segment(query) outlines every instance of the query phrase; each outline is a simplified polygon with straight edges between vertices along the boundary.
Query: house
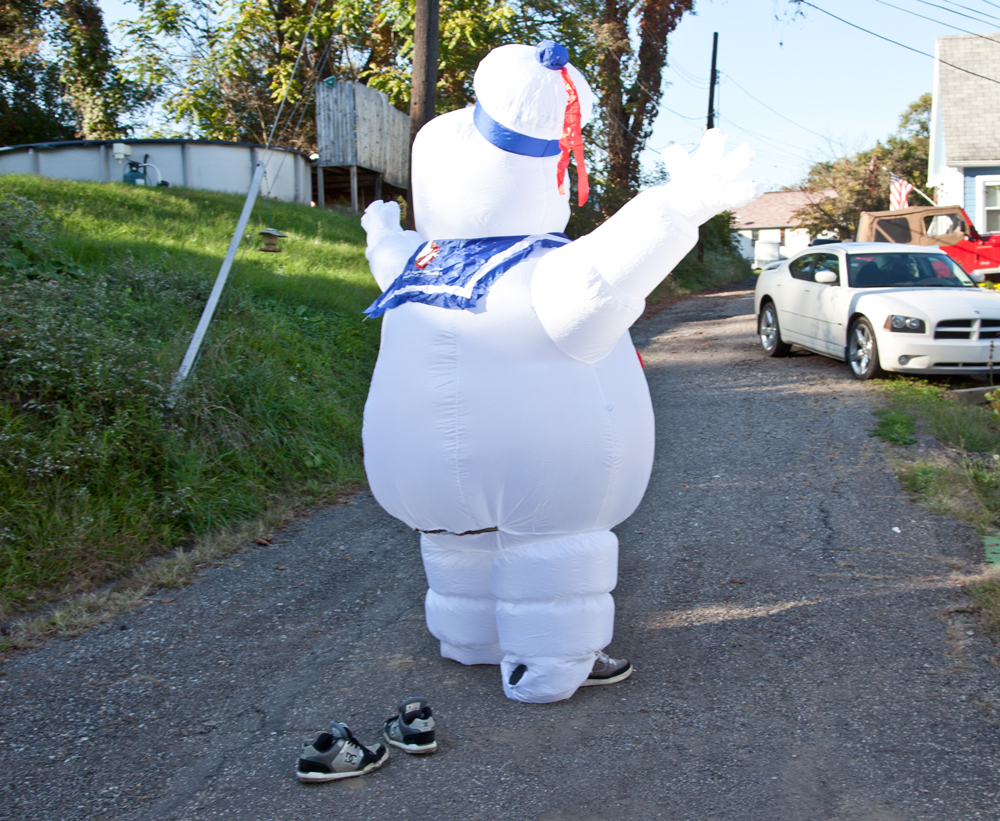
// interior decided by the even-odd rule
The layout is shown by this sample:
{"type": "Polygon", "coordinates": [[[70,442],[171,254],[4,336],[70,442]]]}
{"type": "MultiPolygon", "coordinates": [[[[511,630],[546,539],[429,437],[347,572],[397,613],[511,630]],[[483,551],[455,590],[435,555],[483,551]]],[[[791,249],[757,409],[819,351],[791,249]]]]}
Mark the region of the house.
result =
{"type": "Polygon", "coordinates": [[[961,205],[978,229],[985,233],[1000,233],[1000,59],[1000,32],[983,35],[950,35],[937,38],[934,68],[930,130],[928,185],[935,189],[937,203],[944,205],[961,205]]]}
{"type": "Polygon", "coordinates": [[[745,258],[752,261],[754,267],[759,268],[778,259],[785,258],[807,247],[813,238],[794,216],[797,211],[819,198],[836,196],[834,189],[825,189],[818,192],[794,191],[769,192],[734,212],[734,227],[741,240],[741,250],[745,258]]]}

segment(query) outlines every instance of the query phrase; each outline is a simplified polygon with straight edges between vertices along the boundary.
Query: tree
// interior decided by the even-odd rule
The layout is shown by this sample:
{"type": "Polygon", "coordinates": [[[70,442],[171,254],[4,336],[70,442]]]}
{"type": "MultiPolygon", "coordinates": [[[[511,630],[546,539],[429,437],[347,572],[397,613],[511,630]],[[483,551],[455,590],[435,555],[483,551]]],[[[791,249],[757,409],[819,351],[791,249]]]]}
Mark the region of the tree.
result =
{"type": "Polygon", "coordinates": [[[0,7],[0,140],[8,144],[74,137],[97,138],[121,136],[127,132],[126,117],[143,103],[144,93],[124,81],[115,67],[115,54],[109,42],[100,9],[94,0],[68,0],[58,3],[41,0],[6,0],[0,7]]]}
{"type": "Polygon", "coordinates": [[[861,211],[883,211],[889,208],[890,171],[899,175],[918,188],[925,189],[927,177],[931,97],[929,93],[923,95],[901,115],[899,130],[884,143],[880,141],[872,148],[847,157],[814,163],[803,181],[793,188],[812,193],[812,202],[795,214],[812,235],[831,231],[843,240],[854,239],[861,211]],[[837,196],[827,197],[822,192],[832,188],[837,196]]]}
{"type": "Polygon", "coordinates": [[[623,0],[604,0],[596,32],[597,56],[597,84],[604,110],[603,128],[606,154],[604,192],[601,210],[605,217],[614,213],[638,191],[641,185],[639,156],[652,131],[663,89],[661,75],[667,59],[667,39],[676,27],[684,13],[693,11],[693,0],[648,0],[640,4],[623,0]],[[633,44],[632,31],[637,35],[637,48],[633,44]]]}
{"type": "MultiPolygon", "coordinates": [[[[141,15],[122,29],[129,46],[128,67],[139,82],[157,86],[169,121],[164,126],[207,137],[264,142],[287,90],[296,122],[302,111],[294,107],[308,98],[310,81],[330,77],[361,82],[387,94],[398,109],[409,111],[414,0],[321,0],[307,38],[313,3],[306,0],[233,0],[223,21],[215,25],[218,8],[214,0],[136,0],[141,15]],[[305,44],[297,70],[294,64],[304,40],[305,44]]],[[[472,79],[477,64],[491,49],[508,42],[534,42],[547,36],[562,40],[574,54],[583,50],[589,34],[589,16],[576,14],[552,0],[528,4],[518,0],[442,0],[437,107],[439,113],[468,105],[473,100],[472,79]]],[[[310,108],[290,145],[308,150],[316,148],[310,108]]]]}
{"type": "Polygon", "coordinates": [[[90,139],[102,139],[126,136],[128,129],[123,120],[146,101],[149,93],[138,84],[126,82],[115,65],[115,53],[110,43],[101,10],[94,0],[67,0],[60,6],[61,18],[55,39],[60,63],[60,76],[66,100],[75,112],[78,135],[90,139]]]}

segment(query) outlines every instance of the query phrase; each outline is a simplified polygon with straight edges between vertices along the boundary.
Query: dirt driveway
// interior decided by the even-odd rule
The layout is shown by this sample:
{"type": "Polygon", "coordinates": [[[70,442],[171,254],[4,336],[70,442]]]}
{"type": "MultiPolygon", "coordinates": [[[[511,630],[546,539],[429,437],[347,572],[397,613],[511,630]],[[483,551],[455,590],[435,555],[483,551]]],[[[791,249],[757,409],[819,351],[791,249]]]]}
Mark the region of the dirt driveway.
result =
{"type": "Polygon", "coordinates": [[[982,559],[970,529],[913,508],[886,464],[884,445],[869,436],[876,391],[849,378],[846,366],[813,356],[768,360],[756,348],[749,291],[689,298],[635,328],[652,390],[658,425],[657,457],[649,491],[637,514],[617,529],[622,549],[615,650],[632,658],[637,672],[621,685],[581,690],[572,700],[552,705],[522,705],[504,699],[495,668],[465,668],[440,658],[422,623],[423,582],[415,535],[384,515],[368,494],[310,515],[266,548],[254,547],[207,571],[188,589],[159,593],[138,611],[77,639],[14,655],[0,669],[0,817],[6,819],[224,819],[292,821],[309,818],[580,821],[616,819],[796,821],[1000,818],[1000,671],[990,661],[998,649],[969,631],[951,568],[982,559]],[[348,722],[362,740],[374,740],[399,697],[428,695],[439,719],[439,753],[422,759],[394,752],[388,766],[363,778],[307,788],[293,778],[297,748],[334,718],[348,722]]]}

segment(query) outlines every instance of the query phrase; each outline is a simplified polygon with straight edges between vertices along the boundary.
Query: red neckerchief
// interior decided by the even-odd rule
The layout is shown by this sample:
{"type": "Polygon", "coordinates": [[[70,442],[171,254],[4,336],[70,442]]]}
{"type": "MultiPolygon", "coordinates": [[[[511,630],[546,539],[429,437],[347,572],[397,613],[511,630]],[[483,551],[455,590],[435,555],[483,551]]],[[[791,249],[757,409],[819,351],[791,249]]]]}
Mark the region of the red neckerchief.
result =
{"type": "Polygon", "coordinates": [[[565,193],[564,183],[565,175],[569,165],[571,150],[576,161],[578,182],[578,204],[582,207],[589,197],[589,183],[584,156],[582,130],[582,114],[577,90],[566,68],[561,68],[561,72],[568,95],[568,100],[564,118],[564,128],[560,143],[562,153],[558,164],[557,179],[560,195],[565,193]]]}

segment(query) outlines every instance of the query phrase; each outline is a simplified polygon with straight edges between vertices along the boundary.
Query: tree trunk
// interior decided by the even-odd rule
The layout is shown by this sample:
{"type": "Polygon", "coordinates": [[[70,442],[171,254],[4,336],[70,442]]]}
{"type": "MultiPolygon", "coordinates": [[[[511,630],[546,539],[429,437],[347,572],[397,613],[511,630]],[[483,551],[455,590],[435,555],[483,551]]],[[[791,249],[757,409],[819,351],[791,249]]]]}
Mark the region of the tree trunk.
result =
{"type": "Polygon", "coordinates": [[[639,156],[652,131],[662,94],[662,71],[666,64],[668,35],[675,29],[684,13],[693,10],[693,0],[648,0],[640,9],[637,27],[639,45],[637,55],[633,50],[628,35],[632,4],[621,0],[605,0],[599,38],[605,52],[600,61],[600,80],[607,138],[607,181],[601,208],[607,217],[614,213],[638,191],[640,172],[639,156]]]}

